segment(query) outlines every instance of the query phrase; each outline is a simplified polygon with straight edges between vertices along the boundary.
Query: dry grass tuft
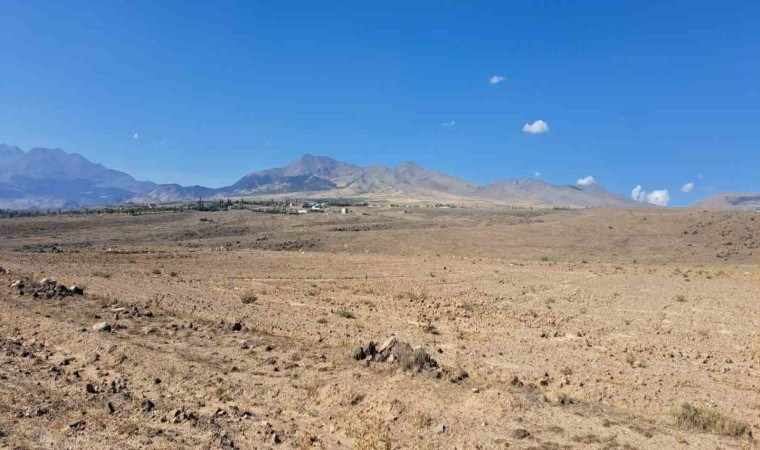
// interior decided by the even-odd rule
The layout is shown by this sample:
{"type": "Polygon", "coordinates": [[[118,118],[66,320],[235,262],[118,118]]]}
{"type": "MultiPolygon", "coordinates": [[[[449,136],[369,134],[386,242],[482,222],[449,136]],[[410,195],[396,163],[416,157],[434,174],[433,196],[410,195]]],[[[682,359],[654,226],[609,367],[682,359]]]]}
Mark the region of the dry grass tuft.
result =
{"type": "Polygon", "coordinates": [[[430,297],[426,291],[417,292],[413,291],[408,291],[395,295],[393,299],[400,300],[404,300],[417,301],[426,300],[430,297]]]}
{"type": "Polygon", "coordinates": [[[747,423],[722,414],[717,411],[698,407],[684,402],[683,404],[675,408],[672,412],[678,426],[686,428],[692,428],[730,436],[741,436],[750,430],[749,425],[747,423]]]}
{"type": "Polygon", "coordinates": [[[344,309],[340,309],[336,314],[340,317],[350,319],[354,319],[355,315],[350,310],[344,309]]]}
{"type": "Polygon", "coordinates": [[[256,294],[251,291],[244,291],[244,292],[240,294],[240,298],[243,304],[251,304],[255,302],[258,298],[256,294]]]}
{"type": "Polygon", "coordinates": [[[359,450],[391,450],[393,446],[390,434],[390,429],[378,415],[371,415],[367,412],[360,412],[358,415],[359,423],[350,427],[347,431],[348,436],[354,439],[354,449],[359,450]]]}

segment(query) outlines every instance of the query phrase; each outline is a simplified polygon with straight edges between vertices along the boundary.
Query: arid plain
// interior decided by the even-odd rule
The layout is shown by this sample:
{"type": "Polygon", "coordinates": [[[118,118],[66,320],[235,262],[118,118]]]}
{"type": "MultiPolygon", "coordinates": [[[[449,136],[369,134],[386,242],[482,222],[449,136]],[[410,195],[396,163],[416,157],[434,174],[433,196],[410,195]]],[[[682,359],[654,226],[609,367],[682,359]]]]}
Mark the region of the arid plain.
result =
{"type": "Polygon", "coordinates": [[[0,448],[459,448],[577,449],[756,448],[760,431],[760,214],[650,209],[627,210],[523,211],[484,209],[391,208],[359,207],[346,214],[275,215],[245,211],[43,217],[0,220],[0,332],[0,448]],[[44,277],[49,284],[84,287],[84,295],[45,295],[45,286],[37,286],[44,277]],[[405,343],[416,349],[410,359],[405,343]]]}

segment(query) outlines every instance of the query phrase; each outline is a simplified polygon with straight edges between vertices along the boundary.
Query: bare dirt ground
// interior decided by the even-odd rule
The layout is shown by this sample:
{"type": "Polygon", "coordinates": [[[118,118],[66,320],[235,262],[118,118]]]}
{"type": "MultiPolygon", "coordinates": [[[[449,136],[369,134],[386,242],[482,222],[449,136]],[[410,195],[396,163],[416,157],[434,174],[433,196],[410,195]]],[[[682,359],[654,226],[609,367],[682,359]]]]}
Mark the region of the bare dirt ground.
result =
{"type": "Polygon", "coordinates": [[[0,448],[474,448],[569,449],[756,448],[760,434],[760,214],[651,210],[521,211],[414,208],[409,215],[393,208],[358,208],[350,215],[282,216],[241,211],[130,216],[75,216],[0,220],[0,265],[9,272],[0,276],[0,448]],[[409,362],[398,352],[389,361],[352,358],[358,347],[392,337],[424,350],[437,364],[409,362]],[[12,281],[55,277],[61,285],[86,285],[85,294],[47,299],[20,294],[12,281]],[[107,321],[110,332],[92,328],[107,321]]]}

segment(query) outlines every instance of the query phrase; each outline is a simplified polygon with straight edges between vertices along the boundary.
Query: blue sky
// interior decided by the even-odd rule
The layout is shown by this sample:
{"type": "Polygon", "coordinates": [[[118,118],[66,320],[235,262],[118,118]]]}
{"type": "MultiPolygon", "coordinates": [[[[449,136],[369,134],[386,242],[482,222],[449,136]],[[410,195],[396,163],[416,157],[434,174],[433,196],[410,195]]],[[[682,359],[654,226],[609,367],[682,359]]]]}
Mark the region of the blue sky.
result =
{"type": "Polygon", "coordinates": [[[393,165],[406,160],[482,183],[509,177],[536,177],[552,183],[569,184],[589,175],[606,188],[627,195],[639,184],[645,192],[668,189],[671,205],[684,205],[717,191],[760,191],[760,2],[643,1],[427,2],[211,2],[207,5],[185,2],[40,2],[5,0],[0,17],[0,58],[4,67],[0,85],[0,142],[23,147],[58,147],[147,180],[216,186],[229,185],[247,172],[284,164],[304,153],[321,154],[363,165],[378,163],[393,165]],[[532,134],[522,130],[539,119],[548,124],[548,132],[532,134]],[[691,194],[679,191],[688,182],[695,183],[691,194]],[[494,75],[505,79],[493,84],[494,75]]]}

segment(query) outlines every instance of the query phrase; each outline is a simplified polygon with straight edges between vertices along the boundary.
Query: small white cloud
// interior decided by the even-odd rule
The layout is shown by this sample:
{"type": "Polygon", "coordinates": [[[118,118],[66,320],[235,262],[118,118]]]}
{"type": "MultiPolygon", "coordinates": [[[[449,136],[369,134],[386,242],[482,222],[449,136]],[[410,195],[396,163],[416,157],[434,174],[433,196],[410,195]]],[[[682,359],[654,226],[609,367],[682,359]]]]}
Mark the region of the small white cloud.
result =
{"type": "Polygon", "coordinates": [[[492,85],[495,85],[505,81],[507,79],[506,78],[502,76],[494,75],[489,79],[489,83],[492,85]]]}
{"type": "Polygon", "coordinates": [[[635,200],[640,202],[644,202],[646,198],[646,194],[643,190],[642,186],[638,185],[633,188],[633,189],[631,193],[631,198],[635,200]]]}
{"type": "Polygon", "coordinates": [[[537,171],[533,173],[536,178],[541,178],[541,172],[537,171]]]}
{"type": "Polygon", "coordinates": [[[648,203],[663,206],[667,206],[670,199],[668,189],[662,190],[656,190],[651,192],[647,194],[647,199],[646,197],[648,203]]]}
{"type": "Polygon", "coordinates": [[[692,192],[694,187],[694,183],[693,182],[689,182],[682,186],[681,191],[685,193],[690,193],[692,192]]]}
{"type": "Polygon", "coordinates": [[[541,120],[537,120],[531,124],[526,123],[522,129],[523,132],[530,134],[538,134],[545,133],[549,131],[549,127],[547,123],[541,120]]]}
{"type": "Polygon", "coordinates": [[[441,123],[441,127],[446,128],[452,127],[456,125],[456,122],[454,121],[449,121],[441,123]]]}
{"type": "Polygon", "coordinates": [[[667,189],[653,191],[648,193],[643,190],[642,186],[638,185],[631,191],[631,198],[637,201],[662,206],[667,206],[670,200],[669,193],[667,189]]]}
{"type": "Polygon", "coordinates": [[[133,135],[133,139],[137,139],[139,138],[139,134],[138,133],[134,133],[133,135]]]}
{"type": "Polygon", "coordinates": [[[704,177],[704,176],[703,174],[699,174],[698,178],[701,179],[705,178],[704,177]]]}
{"type": "Polygon", "coordinates": [[[588,186],[596,183],[594,177],[589,175],[589,176],[577,180],[577,184],[583,186],[588,186]]]}

